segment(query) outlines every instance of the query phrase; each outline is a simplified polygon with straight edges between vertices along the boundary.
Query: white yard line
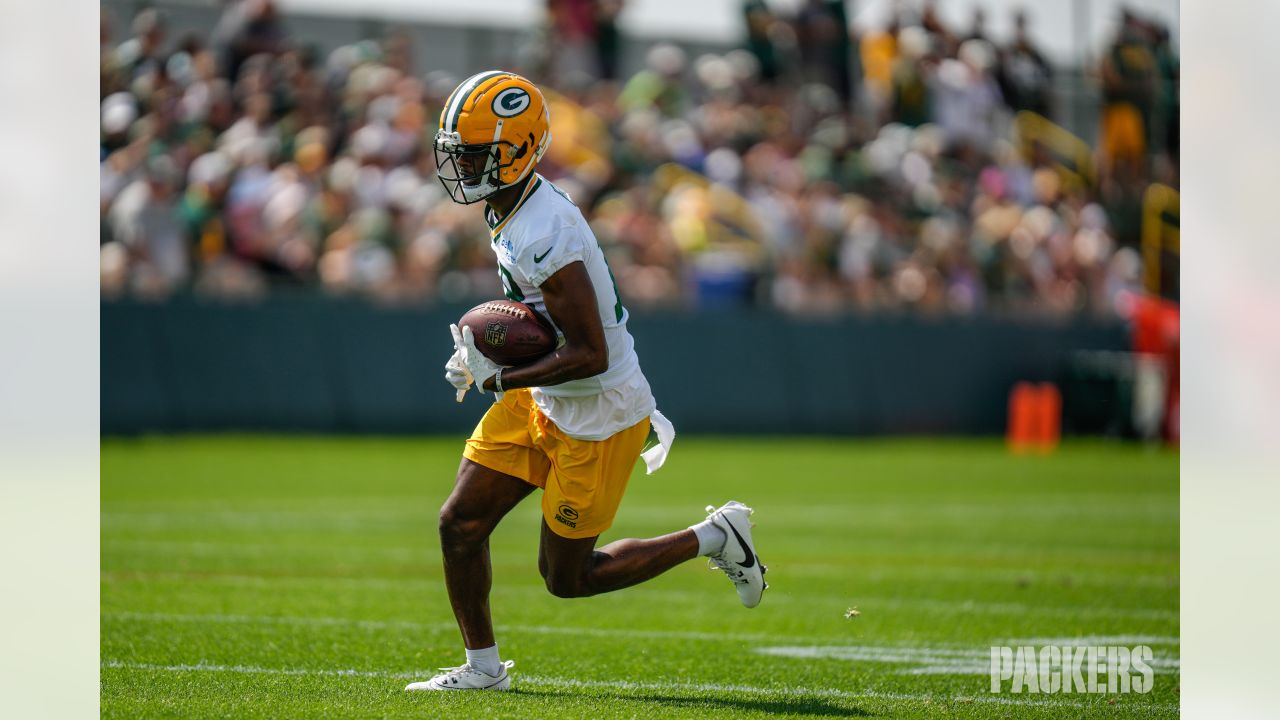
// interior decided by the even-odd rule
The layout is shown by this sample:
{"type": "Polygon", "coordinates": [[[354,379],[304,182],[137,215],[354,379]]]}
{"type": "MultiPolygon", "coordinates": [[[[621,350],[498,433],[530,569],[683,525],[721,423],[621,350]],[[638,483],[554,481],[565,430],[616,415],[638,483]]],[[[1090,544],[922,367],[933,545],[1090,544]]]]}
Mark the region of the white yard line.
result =
{"type": "MultiPolygon", "coordinates": [[[[427,623],[399,620],[366,620],[332,617],[313,617],[258,616],[227,614],[179,614],[136,612],[103,612],[102,617],[159,622],[332,626],[366,629],[403,629],[436,632],[452,632],[458,629],[454,622],[427,623]]],[[[511,624],[499,624],[494,628],[501,632],[558,635],[562,636],[623,637],[736,642],[740,641],[775,642],[789,639],[785,637],[761,634],[722,633],[670,630],[643,630],[628,628],[601,628],[511,624]]]]}
{"type": "Polygon", "coordinates": [[[427,585],[438,589],[443,581],[439,575],[384,577],[328,575],[252,575],[236,573],[206,573],[139,570],[108,570],[101,573],[103,583],[155,582],[159,581],[179,583],[188,589],[199,584],[226,585],[260,588],[276,588],[284,584],[339,584],[356,585],[366,588],[404,589],[416,585],[427,585]]]}
{"type": "MultiPolygon", "coordinates": [[[[961,663],[951,664],[939,663],[899,669],[895,673],[905,675],[971,675],[988,676],[991,672],[990,664],[967,664],[961,663]]],[[[1156,659],[1148,663],[1153,669],[1157,675],[1175,675],[1180,673],[1180,661],[1176,659],[1156,659]]],[[[1061,666],[1051,666],[1049,670],[1056,671],[1062,669],[1061,666]]]]}
{"type": "MultiPolygon", "coordinates": [[[[808,659],[860,660],[891,663],[949,664],[959,666],[966,666],[976,661],[982,661],[984,665],[990,661],[990,647],[975,647],[967,649],[951,648],[896,646],[850,645],[843,646],[825,645],[804,646],[774,646],[753,648],[754,653],[773,656],[808,659]]],[[[1153,657],[1149,664],[1155,667],[1179,667],[1179,659],[1162,656],[1153,657]]],[[[1086,643],[1065,643],[1073,647],[1086,647],[1086,643]]]]}
{"type": "MultiPolygon", "coordinates": [[[[1105,703],[1101,699],[1091,702],[1060,697],[1041,696],[1036,699],[988,695],[958,696],[870,691],[849,691],[829,688],[786,687],[782,688],[710,683],[652,682],[584,680],[518,673],[514,677],[517,687],[524,684],[565,689],[608,689],[638,691],[650,690],[655,691],[714,692],[779,696],[801,698],[819,697],[854,700],[858,699],[976,703],[1015,706],[1063,707],[1074,708],[1099,707],[1105,703]]],[[[104,660],[102,668],[170,672],[197,672],[310,676],[360,677],[397,679],[424,678],[432,675],[431,671],[408,672],[398,671],[367,671],[348,669],[269,668],[254,666],[200,663],[171,665],[110,660],[104,660]]],[[[1140,705],[1116,705],[1108,709],[1163,710],[1178,710],[1177,704],[1161,703],[1144,703],[1140,705]]]]}
{"type": "MultiPolygon", "coordinates": [[[[989,672],[990,647],[932,646],[821,645],[787,645],[752,648],[752,652],[768,656],[802,659],[820,659],[913,665],[897,672],[908,674],[985,674],[989,672]]],[[[335,617],[303,617],[224,614],[184,614],[133,612],[105,612],[103,618],[156,622],[343,627],[365,630],[413,630],[423,632],[451,633],[457,631],[454,622],[426,623],[402,620],[369,620],[335,617]]],[[[627,628],[592,628],[543,625],[499,625],[496,630],[503,632],[563,636],[571,635],[610,638],[639,638],[731,642],[777,642],[797,639],[763,634],[738,634],[669,630],[643,630],[627,628]]],[[[1142,639],[1172,639],[1155,636],[1117,636],[1074,638],[1045,638],[1041,640],[1062,640],[1039,645],[1139,644],[1142,639]]],[[[1181,666],[1178,658],[1154,657],[1150,664],[1161,672],[1173,671],[1181,666]]],[[[997,641],[997,643],[1032,644],[1028,641],[997,641]]]]}
{"type": "Polygon", "coordinates": [[[932,582],[972,583],[976,578],[1032,587],[1051,588],[1082,586],[1124,587],[1139,586],[1173,590],[1179,588],[1180,580],[1175,567],[1172,572],[1139,574],[1119,572],[1050,572],[1028,571],[1011,568],[980,568],[960,566],[914,565],[903,566],[859,565],[854,561],[845,564],[808,561],[785,566],[787,573],[792,576],[828,579],[837,573],[848,574],[855,572],[859,581],[870,582],[909,580],[925,580],[932,582]]]}
{"type": "Polygon", "coordinates": [[[1121,635],[1091,635],[1075,637],[1064,636],[1058,637],[1047,637],[1013,638],[1005,640],[998,644],[1013,646],[1039,646],[1056,645],[1061,646],[1068,645],[1075,646],[1090,645],[1101,646],[1114,645],[1118,646],[1149,645],[1180,645],[1180,638],[1176,636],[1144,635],[1121,635]]]}
{"type": "MultiPolygon", "coordinates": [[[[1089,573],[1073,572],[1041,573],[1010,569],[961,567],[871,566],[856,568],[856,577],[863,582],[877,582],[899,579],[967,583],[980,579],[1045,587],[1084,585],[1093,586],[1138,586],[1173,589],[1180,585],[1176,573],[1159,574],[1089,573]]],[[[416,561],[434,558],[439,551],[429,546],[390,546],[343,549],[339,551],[309,543],[288,543],[266,544],[257,542],[221,541],[179,541],[155,539],[121,539],[105,538],[102,543],[104,551],[115,552],[124,551],[154,555],[194,556],[273,555],[327,556],[391,559],[402,561],[416,561]]],[[[794,577],[814,577],[826,579],[851,570],[848,564],[807,561],[786,566],[787,574],[794,577]]]]}
{"type": "MultiPolygon", "coordinates": [[[[926,647],[897,647],[856,645],[852,646],[787,646],[754,648],[753,652],[764,655],[800,659],[823,659],[912,665],[916,667],[898,670],[904,674],[938,674],[985,675],[990,672],[990,648],[950,649],[926,647]]],[[[1162,673],[1176,672],[1180,667],[1180,659],[1175,657],[1157,656],[1148,662],[1151,667],[1162,673]]],[[[1085,646],[1081,643],[1074,646],[1085,646]]]]}
{"type": "Polygon", "coordinates": [[[390,547],[358,548],[346,547],[336,550],[327,546],[292,544],[275,544],[224,542],[204,542],[149,540],[123,540],[107,539],[102,542],[103,552],[117,552],[126,551],[131,554],[142,554],[155,556],[198,557],[244,557],[254,558],[268,555],[274,558],[285,557],[319,557],[328,559],[339,558],[348,562],[353,559],[368,560],[392,560],[402,562],[424,561],[435,557],[426,548],[390,547]]]}
{"type": "MultiPolygon", "coordinates": [[[[767,598],[771,605],[803,605],[805,612],[811,612],[814,605],[829,604],[834,615],[850,605],[860,606],[865,611],[889,608],[926,611],[951,614],[1019,615],[1049,615],[1056,618],[1076,616],[1115,619],[1165,620],[1176,621],[1180,618],[1178,609],[1139,608],[1071,607],[1001,602],[955,601],[924,598],[910,599],[860,595],[852,598],[848,595],[829,593],[803,595],[780,593],[767,598]]],[[[432,577],[372,577],[304,576],[204,575],[184,573],[137,571],[138,576],[150,579],[180,580],[185,583],[238,584],[268,587],[288,582],[338,583],[392,587],[416,583],[440,583],[439,579],[432,577]]],[[[703,597],[703,591],[685,590],[646,590],[646,596],[655,601],[663,597],[674,601],[703,597]]],[[[509,585],[505,591],[511,593],[546,594],[541,584],[509,585]]],[[[104,582],[122,582],[119,578],[105,573],[104,582]]]]}
{"type": "Polygon", "coordinates": [[[426,522],[414,520],[429,517],[425,512],[407,511],[390,511],[368,512],[359,511],[291,512],[273,510],[269,511],[116,512],[108,511],[101,514],[101,526],[106,531],[133,530],[211,529],[232,530],[269,530],[275,532],[283,530],[320,531],[360,531],[376,528],[385,529],[390,526],[416,527],[426,522]]]}
{"type": "Polygon", "coordinates": [[[299,676],[324,676],[402,678],[416,677],[423,673],[398,673],[383,671],[363,671],[351,669],[274,668],[239,665],[225,665],[200,662],[193,664],[171,664],[171,665],[110,660],[101,662],[102,668],[174,672],[203,672],[249,674],[265,674],[299,676]]]}

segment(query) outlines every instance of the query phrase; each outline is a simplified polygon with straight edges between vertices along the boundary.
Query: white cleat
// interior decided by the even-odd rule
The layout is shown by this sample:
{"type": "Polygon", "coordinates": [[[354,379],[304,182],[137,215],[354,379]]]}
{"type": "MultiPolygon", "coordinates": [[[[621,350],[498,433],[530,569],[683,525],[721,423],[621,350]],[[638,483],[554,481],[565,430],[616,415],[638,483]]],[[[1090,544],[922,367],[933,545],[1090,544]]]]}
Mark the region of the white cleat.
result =
{"type": "Polygon", "coordinates": [[[768,586],[762,576],[768,569],[760,561],[753,544],[749,517],[754,510],[737,501],[730,501],[718,509],[708,505],[706,510],[712,523],[724,531],[727,539],[724,548],[717,554],[710,556],[709,560],[712,567],[722,570],[735,585],[741,601],[746,608],[754,608],[760,603],[763,592],[768,586]]]}
{"type": "Polygon", "coordinates": [[[455,668],[441,668],[442,672],[429,680],[412,683],[405,687],[405,691],[447,691],[470,690],[490,690],[505,691],[510,689],[511,680],[507,671],[515,664],[513,660],[508,660],[501,663],[501,670],[499,676],[491,676],[466,664],[455,668]]]}

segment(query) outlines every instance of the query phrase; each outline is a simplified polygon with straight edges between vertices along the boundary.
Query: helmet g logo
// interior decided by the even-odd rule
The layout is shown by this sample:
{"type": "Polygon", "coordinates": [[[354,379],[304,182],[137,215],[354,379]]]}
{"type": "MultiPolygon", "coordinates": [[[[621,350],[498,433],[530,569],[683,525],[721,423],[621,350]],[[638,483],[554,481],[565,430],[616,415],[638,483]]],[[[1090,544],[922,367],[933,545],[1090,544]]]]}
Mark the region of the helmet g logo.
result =
{"type": "Polygon", "coordinates": [[[496,95],[492,103],[492,110],[498,117],[509,118],[521,114],[530,104],[531,100],[527,91],[518,87],[513,87],[502,91],[496,95]]]}

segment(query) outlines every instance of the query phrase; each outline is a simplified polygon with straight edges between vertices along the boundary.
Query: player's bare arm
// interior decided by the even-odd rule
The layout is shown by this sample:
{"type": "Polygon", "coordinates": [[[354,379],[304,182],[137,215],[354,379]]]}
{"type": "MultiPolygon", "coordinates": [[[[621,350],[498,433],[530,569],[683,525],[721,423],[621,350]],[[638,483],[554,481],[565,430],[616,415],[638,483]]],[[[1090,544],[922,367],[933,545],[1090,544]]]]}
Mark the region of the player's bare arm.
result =
{"type": "MultiPolygon", "coordinates": [[[[502,386],[504,390],[555,385],[600,374],[608,368],[608,350],[591,280],[582,262],[573,262],[553,274],[541,286],[548,313],[564,335],[564,344],[539,360],[522,366],[505,368],[502,375],[502,386]]],[[[495,390],[493,377],[485,381],[485,390],[495,390]]]]}

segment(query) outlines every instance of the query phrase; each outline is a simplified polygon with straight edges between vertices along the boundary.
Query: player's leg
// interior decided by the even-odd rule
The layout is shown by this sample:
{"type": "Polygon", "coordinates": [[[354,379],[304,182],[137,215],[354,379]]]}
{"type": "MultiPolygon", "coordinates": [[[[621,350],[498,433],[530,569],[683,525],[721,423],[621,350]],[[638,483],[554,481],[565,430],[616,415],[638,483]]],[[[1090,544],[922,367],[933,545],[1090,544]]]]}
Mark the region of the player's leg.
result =
{"type": "Polygon", "coordinates": [[[646,581],[698,555],[699,541],[693,530],[688,529],[648,539],[622,539],[595,550],[596,536],[575,539],[561,536],[551,529],[544,517],[539,550],[539,568],[550,592],[558,597],[583,597],[620,589],[646,581]]]}
{"type": "Polygon", "coordinates": [[[539,558],[539,568],[550,592],[559,597],[584,597],[627,587],[646,581],[694,557],[709,556],[713,565],[723,571],[735,585],[741,601],[747,607],[757,606],[767,585],[762,576],[767,570],[756,553],[749,518],[752,510],[738,502],[732,501],[718,509],[708,507],[708,519],[688,529],[648,539],[620,539],[598,549],[593,548],[598,536],[575,539],[561,536],[543,519],[539,558]]]}
{"type": "Polygon", "coordinates": [[[581,597],[615,590],[643,582],[699,555],[706,555],[733,580],[745,605],[755,607],[763,590],[763,565],[758,564],[750,536],[749,509],[739,503],[729,503],[693,527],[649,539],[622,539],[596,549],[597,537],[610,527],[650,428],[647,419],[602,441],[588,441],[567,437],[545,418],[535,415],[536,437],[551,463],[542,500],[543,520],[538,564],[550,592],[561,597],[581,597]]]}
{"type": "Polygon", "coordinates": [[[491,406],[467,441],[453,490],[441,509],[439,526],[447,592],[464,641],[467,663],[448,669],[428,680],[409,684],[405,689],[433,691],[474,689],[505,690],[511,686],[507,670],[512,663],[500,661],[488,604],[492,580],[488,536],[505,514],[538,487],[544,485],[550,461],[532,446],[527,427],[531,404],[527,391],[512,391],[491,406]]]}
{"type": "Polygon", "coordinates": [[[653,577],[698,555],[699,541],[694,532],[687,529],[654,538],[621,540],[596,550],[597,537],[611,526],[650,429],[647,418],[601,441],[584,440],[568,436],[546,417],[535,412],[533,437],[551,462],[542,499],[543,520],[538,563],[549,592],[560,597],[581,597],[623,588],[653,577]]]}
{"type": "Polygon", "coordinates": [[[488,537],[502,517],[535,489],[534,485],[507,474],[496,471],[464,458],[459,468],[454,488],[440,511],[439,528],[446,584],[451,605],[467,649],[486,648],[495,645],[489,602],[492,577],[488,537]]]}
{"type": "Polygon", "coordinates": [[[464,457],[460,465],[453,490],[440,510],[439,527],[446,585],[452,608],[464,641],[467,662],[459,667],[447,669],[428,680],[411,683],[404,689],[411,691],[442,691],[475,689],[506,690],[511,686],[507,670],[511,664],[500,661],[492,626],[489,604],[492,577],[488,538],[493,529],[506,513],[531,493],[535,486],[519,478],[487,467],[464,457]]]}

